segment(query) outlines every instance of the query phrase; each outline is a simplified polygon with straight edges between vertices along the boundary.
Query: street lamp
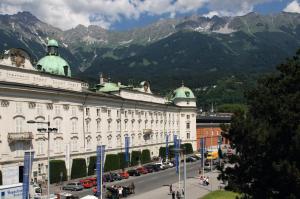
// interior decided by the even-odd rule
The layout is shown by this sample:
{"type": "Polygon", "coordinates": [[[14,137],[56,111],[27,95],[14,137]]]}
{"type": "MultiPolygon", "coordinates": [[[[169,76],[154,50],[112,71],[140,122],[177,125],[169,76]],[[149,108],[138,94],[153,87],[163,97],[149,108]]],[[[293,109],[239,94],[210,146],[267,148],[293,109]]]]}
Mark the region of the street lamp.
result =
{"type": "Polygon", "coordinates": [[[183,170],[184,169],[184,194],[183,193],[184,199],[186,199],[186,192],[187,194],[186,189],[186,154],[185,156],[186,152],[186,148],[185,147],[181,148],[180,149],[180,145],[179,143],[179,148],[174,148],[171,150],[175,152],[174,153],[179,155],[179,192],[181,192],[180,187],[180,164],[181,160],[180,156],[181,158],[180,154],[183,153],[184,163],[183,167],[184,166],[183,170]]]}
{"type": "Polygon", "coordinates": [[[53,133],[57,132],[57,128],[50,128],[50,122],[48,117],[48,122],[37,121],[31,120],[27,121],[27,123],[32,124],[36,124],[34,123],[41,124],[47,124],[48,129],[44,128],[38,128],[37,130],[40,132],[47,132],[48,134],[48,169],[47,173],[48,171],[47,177],[48,175],[47,184],[47,190],[48,198],[50,198],[50,133],[55,132],[53,133]]]}

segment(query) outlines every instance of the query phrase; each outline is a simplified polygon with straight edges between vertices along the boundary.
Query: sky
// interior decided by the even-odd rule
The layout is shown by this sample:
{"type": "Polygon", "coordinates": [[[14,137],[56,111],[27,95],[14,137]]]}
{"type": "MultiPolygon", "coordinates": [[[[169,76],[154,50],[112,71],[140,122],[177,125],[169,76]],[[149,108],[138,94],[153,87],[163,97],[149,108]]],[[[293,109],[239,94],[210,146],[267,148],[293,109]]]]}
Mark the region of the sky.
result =
{"type": "Polygon", "coordinates": [[[288,12],[295,12],[300,13],[300,0],[0,0],[0,14],[14,14],[21,11],[28,11],[41,20],[54,26],[65,30],[73,28],[80,24],[87,26],[90,25],[98,25],[104,28],[114,30],[125,30],[143,26],[161,19],[170,18],[175,18],[193,15],[201,15],[211,17],[215,15],[222,16],[239,16],[244,15],[250,12],[257,12],[263,14],[275,13],[283,11],[288,12]]]}

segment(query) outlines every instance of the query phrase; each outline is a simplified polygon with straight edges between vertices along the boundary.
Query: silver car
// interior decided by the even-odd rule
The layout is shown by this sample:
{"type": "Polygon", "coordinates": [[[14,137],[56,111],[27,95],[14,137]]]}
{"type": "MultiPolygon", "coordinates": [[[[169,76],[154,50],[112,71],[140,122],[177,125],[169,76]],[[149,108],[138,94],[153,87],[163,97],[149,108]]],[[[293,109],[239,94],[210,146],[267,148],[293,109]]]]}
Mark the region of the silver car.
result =
{"type": "Polygon", "coordinates": [[[70,183],[66,184],[68,185],[64,185],[62,189],[65,190],[78,191],[83,190],[84,187],[80,184],[82,183],[77,182],[74,182],[70,183]]]}

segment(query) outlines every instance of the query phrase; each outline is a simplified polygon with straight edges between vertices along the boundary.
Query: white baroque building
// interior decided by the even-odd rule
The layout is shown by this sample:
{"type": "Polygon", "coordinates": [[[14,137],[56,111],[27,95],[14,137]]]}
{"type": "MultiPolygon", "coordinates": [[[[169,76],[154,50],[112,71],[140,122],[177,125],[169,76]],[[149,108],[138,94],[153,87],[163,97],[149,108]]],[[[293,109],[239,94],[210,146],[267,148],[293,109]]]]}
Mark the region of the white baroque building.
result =
{"type": "Polygon", "coordinates": [[[50,133],[50,159],[60,159],[65,160],[69,176],[73,158],[88,158],[96,154],[96,146],[102,144],[106,145],[106,154],[124,151],[124,136],[130,136],[130,151],[135,150],[149,149],[152,156],[158,156],[160,147],[165,145],[166,135],[169,134],[169,143],[173,143],[173,135],[177,135],[184,143],[191,143],[196,150],[196,100],[192,91],[183,85],[174,91],[173,96],[169,99],[153,94],[147,81],[141,83],[140,87],[136,88],[104,80],[100,75],[100,82],[95,89],[88,89],[88,84],[81,80],[72,78],[70,67],[66,61],[58,55],[58,43],[54,40],[48,40],[48,54],[40,60],[34,67],[31,63],[30,55],[21,49],[11,49],[5,52],[0,59],[0,168],[3,178],[3,184],[17,183],[19,176],[15,174],[22,170],[24,151],[32,149],[35,151],[35,159],[33,163],[33,176],[36,181],[45,179],[48,165],[47,158],[47,133],[37,129],[47,128],[47,124],[31,124],[26,121],[50,122],[50,128],[57,128],[57,132],[50,133]]]}

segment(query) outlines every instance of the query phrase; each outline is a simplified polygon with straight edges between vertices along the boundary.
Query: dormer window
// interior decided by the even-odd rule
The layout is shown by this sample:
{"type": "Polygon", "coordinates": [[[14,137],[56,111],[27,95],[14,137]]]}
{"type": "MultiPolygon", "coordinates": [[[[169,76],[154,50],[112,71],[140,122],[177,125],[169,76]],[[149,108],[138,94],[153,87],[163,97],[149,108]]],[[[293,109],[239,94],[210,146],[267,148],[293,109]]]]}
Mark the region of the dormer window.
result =
{"type": "Polygon", "coordinates": [[[55,46],[48,46],[48,54],[51,55],[58,55],[58,48],[55,46]]]}
{"type": "Polygon", "coordinates": [[[65,76],[68,76],[68,66],[65,66],[63,67],[65,76]]]}

